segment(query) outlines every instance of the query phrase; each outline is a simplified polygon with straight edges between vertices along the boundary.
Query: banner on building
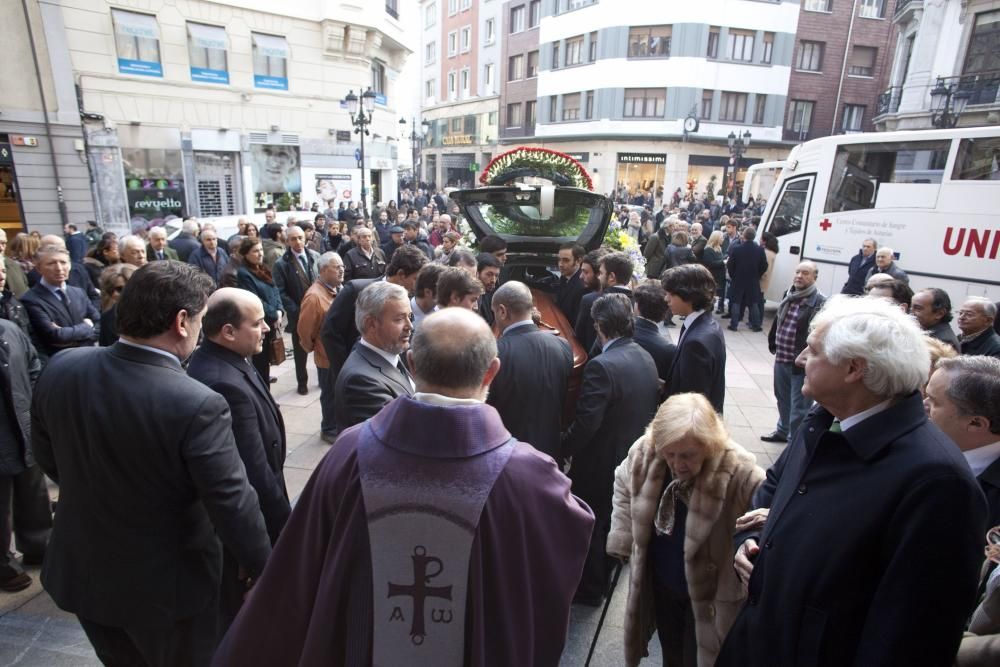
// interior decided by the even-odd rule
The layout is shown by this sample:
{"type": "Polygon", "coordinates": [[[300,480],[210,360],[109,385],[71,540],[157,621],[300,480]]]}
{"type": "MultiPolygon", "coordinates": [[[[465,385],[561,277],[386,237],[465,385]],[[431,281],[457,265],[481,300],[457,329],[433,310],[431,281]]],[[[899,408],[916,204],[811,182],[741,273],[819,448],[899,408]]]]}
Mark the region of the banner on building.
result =
{"type": "Polygon", "coordinates": [[[299,147],[295,146],[264,144],[251,144],[250,149],[252,160],[253,188],[254,193],[300,193],[302,189],[299,147]]]}

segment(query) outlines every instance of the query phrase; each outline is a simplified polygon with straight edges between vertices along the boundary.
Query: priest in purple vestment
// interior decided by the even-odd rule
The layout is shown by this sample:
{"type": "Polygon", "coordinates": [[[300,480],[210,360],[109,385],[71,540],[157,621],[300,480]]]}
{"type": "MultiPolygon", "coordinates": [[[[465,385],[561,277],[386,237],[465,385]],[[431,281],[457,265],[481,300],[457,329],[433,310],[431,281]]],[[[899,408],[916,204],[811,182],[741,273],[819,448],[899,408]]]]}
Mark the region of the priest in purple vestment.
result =
{"type": "Polygon", "coordinates": [[[495,339],[482,319],[467,310],[452,308],[427,316],[414,336],[409,356],[417,393],[395,399],[371,419],[345,430],[312,476],[296,506],[263,573],[215,656],[215,665],[278,664],[375,665],[558,665],[566,639],[571,601],[581,575],[594,522],[591,508],[570,493],[570,483],[550,457],[511,437],[494,408],[484,403],[489,385],[499,369],[495,339]]]}

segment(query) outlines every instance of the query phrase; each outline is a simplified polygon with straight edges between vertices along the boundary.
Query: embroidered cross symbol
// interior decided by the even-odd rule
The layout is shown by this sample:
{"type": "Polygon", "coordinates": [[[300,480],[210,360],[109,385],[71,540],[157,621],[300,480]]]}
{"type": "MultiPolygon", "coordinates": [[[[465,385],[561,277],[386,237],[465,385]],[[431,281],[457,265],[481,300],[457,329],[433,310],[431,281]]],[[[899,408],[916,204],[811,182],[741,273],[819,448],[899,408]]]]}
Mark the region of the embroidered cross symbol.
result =
{"type": "Polygon", "coordinates": [[[819,226],[821,227],[823,231],[827,231],[832,225],[828,218],[824,218],[821,222],[819,226]]]}
{"type": "Polygon", "coordinates": [[[404,585],[389,583],[387,597],[408,596],[413,599],[413,615],[410,634],[414,644],[418,645],[422,644],[425,634],[424,608],[427,597],[452,600],[452,586],[433,587],[428,585],[432,579],[440,575],[444,568],[441,560],[437,558],[426,556],[426,549],[419,545],[414,548],[414,554],[411,558],[413,562],[414,580],[412,585],[404,585]],[[433,573],[428,573],[428,567],[431,563],[436,564],[437,568],[433,573]]]}

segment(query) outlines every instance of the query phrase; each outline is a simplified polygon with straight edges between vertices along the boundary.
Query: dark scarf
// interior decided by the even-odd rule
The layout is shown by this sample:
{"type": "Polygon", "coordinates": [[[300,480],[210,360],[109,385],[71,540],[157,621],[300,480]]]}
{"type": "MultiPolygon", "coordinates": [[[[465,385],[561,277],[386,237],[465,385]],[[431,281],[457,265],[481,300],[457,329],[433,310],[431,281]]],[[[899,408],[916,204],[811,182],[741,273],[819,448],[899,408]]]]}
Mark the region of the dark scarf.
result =
{"type": "Polygon", "coordinates": [[[263,263],[255,266],[248,263],[247,262],[247,267],[251,273],[259,279],[268,284],[273,285],[272,273],[263,263]]]}
{"type": "Polygon", "coordinates": [[[797,290],[793,287],[789,290],[779,306],[777,317],[777,322],[782,322],[790,306],[793,302],[807,299],[816,294],[817,290],[816,284],[814,283],[809,287],[801,290],[797,290]]]}

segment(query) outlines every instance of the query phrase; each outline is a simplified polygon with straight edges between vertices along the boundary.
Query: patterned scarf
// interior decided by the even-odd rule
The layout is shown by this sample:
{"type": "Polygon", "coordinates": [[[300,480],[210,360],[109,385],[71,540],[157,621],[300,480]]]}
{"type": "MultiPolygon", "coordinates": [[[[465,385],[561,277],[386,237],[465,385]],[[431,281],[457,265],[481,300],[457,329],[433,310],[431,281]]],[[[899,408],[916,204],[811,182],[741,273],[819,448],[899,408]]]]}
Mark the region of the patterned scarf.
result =
{"type": "Polygon", "coordinates": [[[675,527],[675,508],[677,500],[689,506],[694,486],[694,480],[683,481],[675,479],[668,484],[663,493],[654,518],[654,527],[659,535],[672,535],[675,527]]]}

